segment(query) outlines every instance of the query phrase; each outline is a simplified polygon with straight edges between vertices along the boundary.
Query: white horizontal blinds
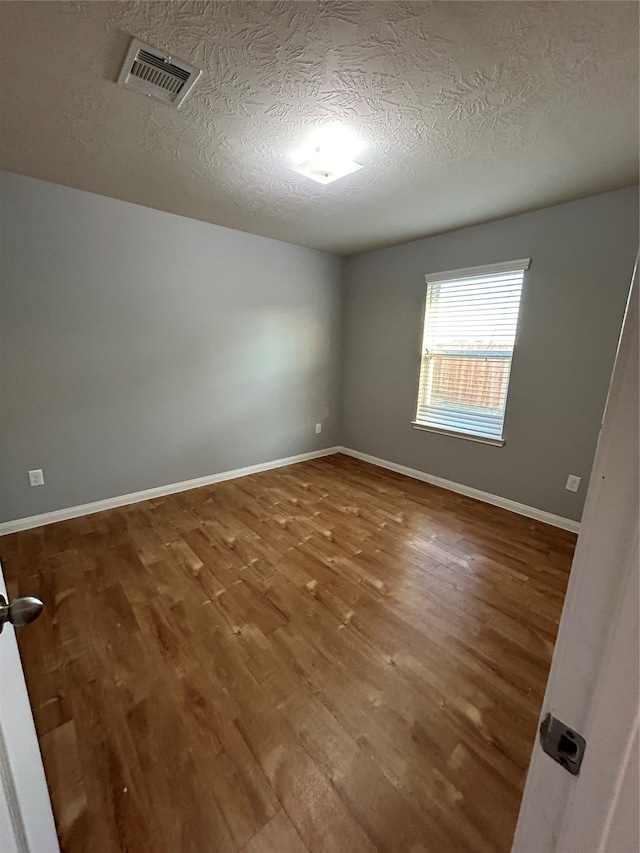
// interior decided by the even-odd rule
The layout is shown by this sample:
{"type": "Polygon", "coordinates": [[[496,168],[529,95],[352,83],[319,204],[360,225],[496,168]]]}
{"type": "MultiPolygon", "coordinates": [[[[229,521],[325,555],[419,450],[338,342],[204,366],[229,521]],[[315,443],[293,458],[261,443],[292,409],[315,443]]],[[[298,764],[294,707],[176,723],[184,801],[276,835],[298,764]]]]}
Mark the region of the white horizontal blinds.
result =
{"type": "Polygon", "coordinates": [[[473,270],[472,275],[452,274],[451,279],[439,274],[437,281],[427,281],[427,295],[418,403],[416,420],[418,424],[490,439],[501,439],[513,348],[515,339],[524,271],[528,266],[528,262],[518,262],[519,268],[504,269],[504,265],[492,271],[473,270]]]}

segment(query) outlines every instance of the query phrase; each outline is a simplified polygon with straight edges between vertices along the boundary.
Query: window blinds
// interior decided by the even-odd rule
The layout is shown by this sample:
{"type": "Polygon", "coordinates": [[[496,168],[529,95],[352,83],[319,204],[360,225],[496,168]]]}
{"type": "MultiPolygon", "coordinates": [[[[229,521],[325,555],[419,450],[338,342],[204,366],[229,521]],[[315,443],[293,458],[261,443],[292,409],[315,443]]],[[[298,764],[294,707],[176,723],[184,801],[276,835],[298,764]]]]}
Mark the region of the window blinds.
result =
{"type": "Polygon", "coordinates": [[[511,363],[517,325],[524,272],[530,264],[527,260],[427,276],[427,291],[416,425],[470,436],[501,443],[511,363]]]}

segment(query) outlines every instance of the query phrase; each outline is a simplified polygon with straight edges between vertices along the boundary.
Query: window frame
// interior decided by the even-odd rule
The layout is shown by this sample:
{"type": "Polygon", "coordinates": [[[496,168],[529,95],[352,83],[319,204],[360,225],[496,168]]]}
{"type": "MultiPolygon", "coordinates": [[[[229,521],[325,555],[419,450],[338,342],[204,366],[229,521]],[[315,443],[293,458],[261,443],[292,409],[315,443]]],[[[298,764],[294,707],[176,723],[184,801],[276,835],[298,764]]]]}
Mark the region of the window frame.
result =
{"type": "MultiPolygon", "coordinates": [[[[415,416],[410,425],[415,429],[500,447],[507,443],[504,434],[512,364],[515,351],[524,289],[526,280],[526,272],[530,269],[531,258],[515,260],[433,273],[425,275],[425,300],[421,330],[421,345],[418,369],[415,416]],[[504,355],[505,351],[481,351],[495,356],[508,358],[510,362],[504,399],[501,436],[496,438],[461,429],[450,429],[425,423],[417,420],[420,404],[420,383],[425,352],[423,348],[428,306],[428,285],[437,283],[466,278],[521,271],[523,275],[515,329],[514,342],[509,355],[504,355]]],[[[447,356],[446,351],[437,354],[447,356]]],[[[459,349],[455,354],[461,355],[459,349]]],[[[451,356],[455,352],[452,347],[451,356]]]]}

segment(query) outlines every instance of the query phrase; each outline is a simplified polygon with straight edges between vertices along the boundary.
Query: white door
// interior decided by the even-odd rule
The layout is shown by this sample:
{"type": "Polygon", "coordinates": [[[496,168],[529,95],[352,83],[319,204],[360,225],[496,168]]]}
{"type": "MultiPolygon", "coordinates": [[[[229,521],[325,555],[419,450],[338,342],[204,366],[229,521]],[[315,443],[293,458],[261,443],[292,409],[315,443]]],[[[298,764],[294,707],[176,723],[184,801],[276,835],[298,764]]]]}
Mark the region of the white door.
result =
{"type": "Polygon", "coordinates": [[[541,750],[538,740],[534,746],[514,842],[513,853],[636,853],[640,850],[638,742],[639,710],[639,570],[638,553],[639,517],[639,416],[638,280],[636,268],[572,569],[543,707],[543,716],[550,713],[587,739],[580,775],[573,776],[541,750]]]}
{"type": "MultiPolygon", "coordinates": [[[[0,635],[0,853],[60,853],[47,786],[13,626],[6,623],[0,635]]],[[[8,597],[0,567],[0,594],[8,597]]],[[[29,630],[29,626],[24,626],[21,630],[29,630]]]]}

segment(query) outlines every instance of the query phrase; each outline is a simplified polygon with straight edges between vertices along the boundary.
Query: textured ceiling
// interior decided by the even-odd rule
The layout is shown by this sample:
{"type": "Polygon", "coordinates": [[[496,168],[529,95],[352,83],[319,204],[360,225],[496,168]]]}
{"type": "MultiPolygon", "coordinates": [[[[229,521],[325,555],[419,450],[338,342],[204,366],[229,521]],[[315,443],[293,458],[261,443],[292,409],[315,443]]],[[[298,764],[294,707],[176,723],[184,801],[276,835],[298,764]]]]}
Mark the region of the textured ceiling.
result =
{"type": "Polygon", "coordinates": [[[507,215],[634,183],[638,178],[638,5],[632,2],[229,2],[0,2],[1,168],[234,228],[346,254],[507,215]],[[203,69],[202,77],[180,111],[115,85],[131,34],[203,69]],[[357,132],[367,145],[360,159],[363,169],[328,186],[320,186],[288,169],[288,156],[318,124],[338,121],[357,132]]]}

